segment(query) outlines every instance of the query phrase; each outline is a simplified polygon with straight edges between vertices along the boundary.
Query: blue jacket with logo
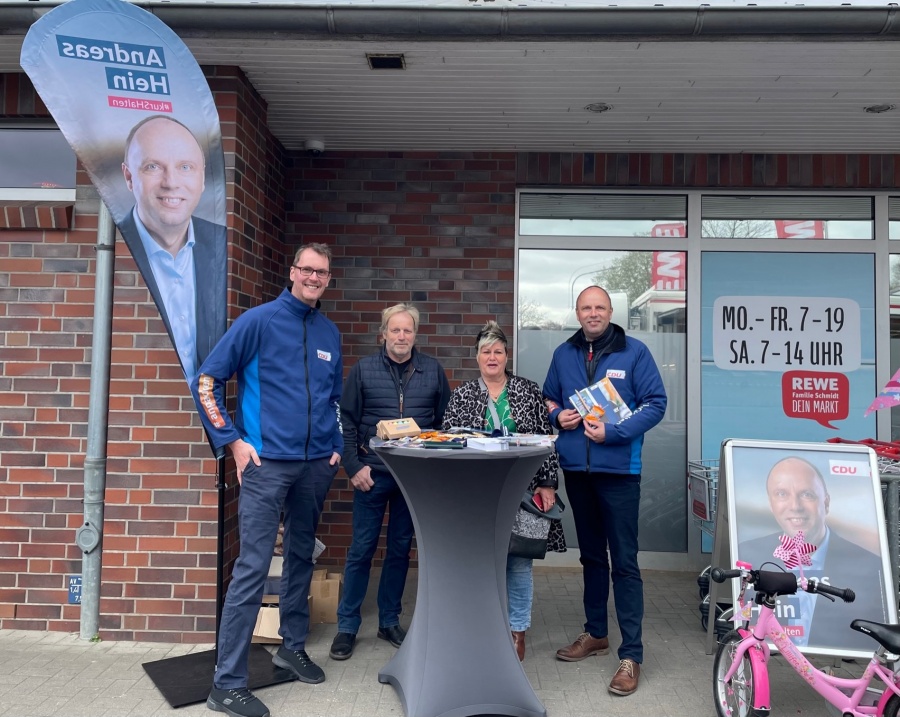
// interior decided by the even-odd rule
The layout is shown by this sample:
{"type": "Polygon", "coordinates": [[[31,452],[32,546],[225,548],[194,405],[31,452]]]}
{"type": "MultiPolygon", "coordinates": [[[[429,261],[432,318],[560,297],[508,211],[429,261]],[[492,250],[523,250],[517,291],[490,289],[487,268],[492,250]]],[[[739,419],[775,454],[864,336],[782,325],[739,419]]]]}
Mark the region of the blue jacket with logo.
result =
{"type": "Polygon", "coordinates": [[[337,326],[317,310],[300,301],[285,289],[277,299],[249,310],[238,318],[210,353],[191,382],[191,390],[200,409],[201,418],[214,446],[218,449],[239,438],[251,444],[261,457],[277,460],[310,460],[330,456],[343,450],[339,407],[343,376],[340,335],[337,326]],[[237,406],[233,423],[226,410],[225,382],[236,373],[238,380],[237,406]]]}
{"type": "Polygon", "coordinates": [[[594,379],[589,381],[586,363],[589,345],[581,329],[555,350],[543,390],[550,414],[551,425],[558,428],[557,417],[562,410],[573,408],[569,396],[605,377],[609,378],[632,412],[631,416],[619,423],[606,423],[605,443],[595,443],[587,437],[581,424],[572,430],[560,430],[556,445],[563,470],[639,475],[641,471],[641,452],[644,434],[663,419],[667,404],[667,396],[656,364],[646,345],[636,339],[627,336],[621,327],[611,323],[614,335],[607,351],[595,359],[594,379]]]}

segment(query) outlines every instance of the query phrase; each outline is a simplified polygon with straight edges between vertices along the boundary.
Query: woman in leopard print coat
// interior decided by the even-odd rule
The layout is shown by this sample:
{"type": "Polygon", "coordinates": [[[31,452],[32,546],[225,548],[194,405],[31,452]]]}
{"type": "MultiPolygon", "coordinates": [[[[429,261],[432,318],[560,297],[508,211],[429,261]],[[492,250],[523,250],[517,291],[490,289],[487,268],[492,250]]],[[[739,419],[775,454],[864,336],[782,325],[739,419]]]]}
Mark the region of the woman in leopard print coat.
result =
{"type": "MultiPolygon", "coordinates": [[[[493,414],[489,409],[489,402],[493,402],[497,417],[509,430],[527,434],[552,434],[541,389],[535,382],[506,372],[507,354],[507,339],[497,323],[490,320],[478,335],[477,356],[481,377],[461,385],[454,391],[444,414],[443,429],[462,427],[489,430],[495,429],[493,414]]],[[[509,555],[507,565],[507,582],[510,625],[515,646],[520,660],[524,660],[525,642],[525,631],[529,628],[533,595],[532,559],[509,555]]],[[[547,508],[555,502],[558,483],[559,462],[555,449],[542,464],[530,483],[529,489],[542,497],[547,508]]],[[[548,540],[548,550],[558,552],[567,551],[561,521],[552,520],[548,540]]]]}

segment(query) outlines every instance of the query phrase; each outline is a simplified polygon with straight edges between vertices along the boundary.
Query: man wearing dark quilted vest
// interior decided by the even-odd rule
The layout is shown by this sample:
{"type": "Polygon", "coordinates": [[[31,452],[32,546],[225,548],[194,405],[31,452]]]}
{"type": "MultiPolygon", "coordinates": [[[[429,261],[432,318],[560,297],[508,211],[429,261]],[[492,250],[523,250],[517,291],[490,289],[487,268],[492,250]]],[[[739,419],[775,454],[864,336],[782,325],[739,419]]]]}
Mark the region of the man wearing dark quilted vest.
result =
{"type": "Polygon", "coordinates": [[[379,622],[377,636],[398,648],[407,634],[400,624],[401,602],[409,564],[409,554],[414,531],[411,516],[402,494],[393,477],[368,445],[379,421],[411,417],[422,430],[439,429],[451,393],[444,369],[437,360],[418,351],[415,344],[419,321],[419,311],[409,304],[399,304],[383,310],[381,329],[383,345],[380,351],[359,361],[351,370],[345,384],[341,404],[344,444],[344,466],[354,490],[351,545],[345,565],[343,594],[338,610],[338,631],[331,646],[330,657],[336,661],[351,658],[361,624],[361,607],[367,591],[372,560],[377,548],[385,513],[389,509],[386,549],[377,596],[379,622]]]}

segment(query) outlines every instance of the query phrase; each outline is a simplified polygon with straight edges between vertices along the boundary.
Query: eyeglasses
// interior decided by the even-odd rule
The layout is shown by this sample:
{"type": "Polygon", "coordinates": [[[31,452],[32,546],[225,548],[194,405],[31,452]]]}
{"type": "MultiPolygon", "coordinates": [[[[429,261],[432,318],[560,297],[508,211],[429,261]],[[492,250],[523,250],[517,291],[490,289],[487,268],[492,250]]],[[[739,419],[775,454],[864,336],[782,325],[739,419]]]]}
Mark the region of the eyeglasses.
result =
{"type": "Polygon", "coordinates": [[[311,267],[301,267],[293,264],[292,267],[298,270],[303,277],[307,277],[315,273],[319,279],[328,279],[331,275],[331,271],[324,269],[315,269],[311,267]]]}

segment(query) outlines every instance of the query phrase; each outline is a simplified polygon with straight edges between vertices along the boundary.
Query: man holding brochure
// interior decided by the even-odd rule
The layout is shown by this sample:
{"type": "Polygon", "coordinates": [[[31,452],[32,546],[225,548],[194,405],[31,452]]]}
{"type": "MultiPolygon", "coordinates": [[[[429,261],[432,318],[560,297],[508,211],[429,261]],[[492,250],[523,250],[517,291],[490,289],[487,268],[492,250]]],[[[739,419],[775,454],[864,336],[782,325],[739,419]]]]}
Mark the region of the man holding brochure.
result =
{"type": "Polygon", "coordinates": [[[574,661],[609,653],[607,602],[611,575],[615,604],[622,640],[618,653],[620,664],[609,685],[610,693],[629,696],[637,689],[643,657],[641,626],[643,615],[643,586],[637,559],[642,445],[644,434],[663,419],[667,403],[666,393],[653,357],[643,343],[626,335],[622,327],[611,323],[613,310],[608,292],[599,286],[590,286],[579,294],[575,310],[581,329],[555,350],[543,390],[552,425],[560,430],[556,444],[575,523],[584,577],[584,604],[586,619],[583,632],[573,643],[557,651],[559,660],[574,661]],[[601,420],[583,403],[588,393],[598,397],[604,394],[595,384],[606,378],[620,396],[609,397],[609,404],[624,403],[630,411],[606,410],[601,420]]]}

